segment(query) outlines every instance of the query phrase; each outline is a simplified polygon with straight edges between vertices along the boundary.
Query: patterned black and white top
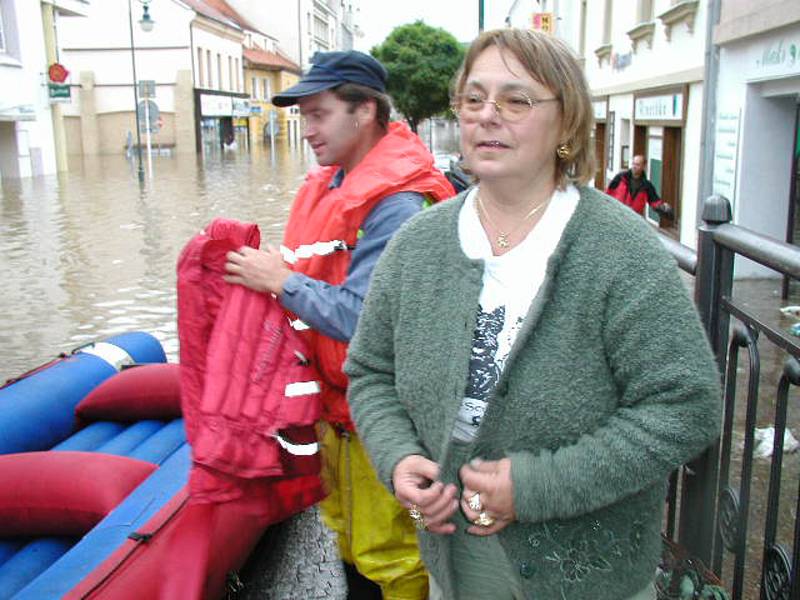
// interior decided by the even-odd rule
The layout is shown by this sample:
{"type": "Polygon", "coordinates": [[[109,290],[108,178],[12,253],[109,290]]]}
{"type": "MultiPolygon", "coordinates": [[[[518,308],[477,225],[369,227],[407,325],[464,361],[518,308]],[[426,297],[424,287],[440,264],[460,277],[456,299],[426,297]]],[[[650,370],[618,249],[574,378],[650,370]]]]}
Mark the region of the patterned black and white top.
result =
{"type": "Polygon", "coordinates": [[[576,188],[569,185],[565,191],[557,190],[537,225],[520,244],[501,256],[493,256],[490,243],[478,217],[475,204],[477,188],[469,193],[459,215],[459,238],[462,249],[469,258],[485,260],[483,286],[480,298],[480,308],[474,333],[466,393],[454,426],[453,437],[461,442],[469,442],[475,438],[493,390],[499,379],[510,351],[530,305],[544,279],[547,263],[578,203],[579,195],[576,188]]]}

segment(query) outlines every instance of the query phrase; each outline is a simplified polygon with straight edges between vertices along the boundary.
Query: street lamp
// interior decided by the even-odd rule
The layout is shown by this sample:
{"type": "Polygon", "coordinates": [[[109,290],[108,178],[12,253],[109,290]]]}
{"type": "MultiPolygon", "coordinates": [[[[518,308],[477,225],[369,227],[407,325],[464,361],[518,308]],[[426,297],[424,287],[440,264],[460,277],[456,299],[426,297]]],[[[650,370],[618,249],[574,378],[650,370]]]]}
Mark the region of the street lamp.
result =
{"type": "MultiPolygon", "coordinates": [[[[139,103],[137,83],[133,28],[133,22],[131,0],[128,0],[129,16],[130,42],[131,57],[133,74],[133,86],[135,105],[134,110],[136,125],[138,176],[140,183],[143,183],[145,178],[142,157],[141,139],[140,130],[140,122],[138,109],[139,103]]],[[[137,0],[143,7],[143,14],[142,18],[139,22],[143,31],[148,32],[152,31],[155,21],[149,16],[149,5],[152,0],[137,0]]]]}

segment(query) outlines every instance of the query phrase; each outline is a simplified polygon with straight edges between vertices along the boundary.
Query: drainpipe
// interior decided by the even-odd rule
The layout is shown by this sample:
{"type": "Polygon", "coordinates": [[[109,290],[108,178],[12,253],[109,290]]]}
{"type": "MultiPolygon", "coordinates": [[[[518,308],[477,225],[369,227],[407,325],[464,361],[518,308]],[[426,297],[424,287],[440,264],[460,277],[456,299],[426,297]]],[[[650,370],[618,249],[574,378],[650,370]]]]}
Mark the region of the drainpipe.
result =
{"type": "Polygon", "coordinates": [[[713,41],[715,27],[719,22],[721,0],[708,0],[707,5],[706,40],[704,75],[702,119],[703,125],[701,133],[701,150],[699,166],[699,176],[698,195],[696,211],[696,224],[702,223],[703,208],[706,200],[712,194],[717,110],[717,88],[719,76],[719,48],[713,41]]]}

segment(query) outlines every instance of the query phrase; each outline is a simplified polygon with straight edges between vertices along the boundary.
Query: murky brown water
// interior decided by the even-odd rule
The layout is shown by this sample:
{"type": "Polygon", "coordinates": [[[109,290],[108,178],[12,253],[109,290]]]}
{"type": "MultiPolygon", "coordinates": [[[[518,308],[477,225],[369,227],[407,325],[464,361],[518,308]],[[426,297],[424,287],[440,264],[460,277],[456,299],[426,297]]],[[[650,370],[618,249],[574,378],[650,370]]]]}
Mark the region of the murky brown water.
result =
{"type": "Polygon", "coordinates": [[[73,170],[63,175],[3,183],[0,193],[0,272],[3,278],[0,304],[4,325],[0,331],[0,381],[16,375],[59,353],[88,341],[125,331],[149,331],[161,340],[172,360],[177,356],[175,265],[181,248],[199,229],[217,215],[259,223],[264,241],[279,242],[292,198],[313,158],[300,151],[278,146],[274,158],[263,148],[199,158],[193,155],[154,158],[154,177],[141,190],[132,164],[120,156],[92,157],[72,165],[73,170]]]}

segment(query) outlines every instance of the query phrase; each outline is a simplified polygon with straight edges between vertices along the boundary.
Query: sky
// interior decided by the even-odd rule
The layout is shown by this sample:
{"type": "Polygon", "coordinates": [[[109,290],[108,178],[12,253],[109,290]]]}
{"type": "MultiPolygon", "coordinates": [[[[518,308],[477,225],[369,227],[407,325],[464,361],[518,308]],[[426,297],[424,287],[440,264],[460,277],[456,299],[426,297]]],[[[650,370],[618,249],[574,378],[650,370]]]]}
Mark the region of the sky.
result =
{"type": "MultiPolygon", "coordinates": [[[[355,43],[356,49],[368,52],[373,46],[382,42],[391,32],[397,26],[420,20],[431,26],[440,27],[448,31],[461,42],[469,42],[478,35],[479,0],[361,0],[359,24],[365,35],[355,43]]],[[[490,29],[502,26],[513,0],[484,0],[484,29],[490,29]]]]}

